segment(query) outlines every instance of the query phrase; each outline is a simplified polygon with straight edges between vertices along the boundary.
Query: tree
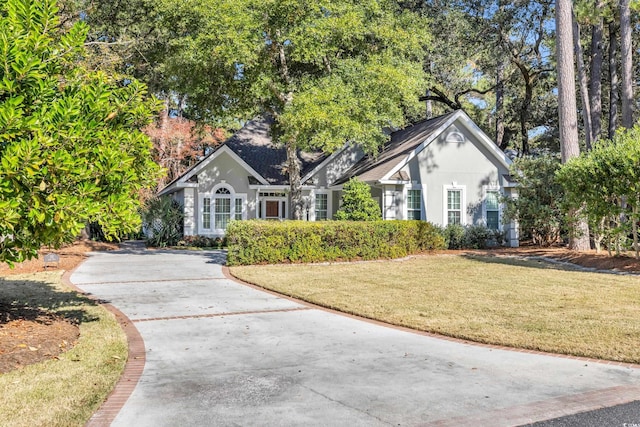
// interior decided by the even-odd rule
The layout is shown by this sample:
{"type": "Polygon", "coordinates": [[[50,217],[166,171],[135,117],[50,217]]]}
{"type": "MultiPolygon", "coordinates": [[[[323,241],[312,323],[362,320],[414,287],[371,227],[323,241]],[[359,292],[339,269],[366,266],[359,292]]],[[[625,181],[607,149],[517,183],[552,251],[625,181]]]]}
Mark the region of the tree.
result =
{"type": "MultiPolygon", "coordinates": [[[[562,163],[566,163],[570,159],[579,155],[578,129],[576,106],[575,78],[573,55],[573,17],[572,2],[568,0],[557,0],[556,5],[556,34],[557,42],[556,51],[558,79],[558,102],[559,124],[561,155],[562,163]]],[[[590,249],[588,228],[586,223],[581,217],[580,209],[572,211],[569,215],[575,222],[570,232],[569,247],[574,250],[586,250],[590,249]]]]}
{"type": "Polygon", "coordinates": [[[189,168],[199,161],[224,140],[224,131],[220,128],[215,129],[207,125],[200,125],[183,117],[170,117],[166,106],[155,122],[143,129],[151,139],[153,146],[152,154],[155,162],[166,171],[166,175],[162,176],[158,184],[160,188],[177,178],[189,168]]]}
{"type": "Polygon", "coordinates": [[[153,115],[156,103],[148,101],[146,86],[132,79],[88,71],[78,64],[84,53],[83,44],[88,28],[79,22],[66,31],[61,27],[54,0],[9,0],[0,5],[0,63],[5,64],[0,69],[0,212],[0,261],[12,263],[36,256],[41,244],[56,246],[76,236],[87,222],[97,222],[109,237],[137,230],[140,224],[138,194],[143,188],[153,185],[158,171],[150,156],[150,141],[139,129],[148,124],[153,115]]]}
{"type": "Polygon", "coordinates": [[[630,129],[633,125],[633,70],[632,51],[633,52],[631,32],[632,32],[630,17],[630,0],[620,0],[620,25],[621,45],[622,93],[622,126],[630,129]]]}
{"type": "Polygon", "coordinates": [[[348,143],[357,144],[373,154],[389,139],[383,129],[403,127],[408,118],[420,116],[425,108],[417,99],[425,90],[425,75],[422,69],[424,46],[428,43],[427,22],[414,13],[401,11],[395,0],[364,1],[348,0],[331,0],[321,3],[298,0],[209,0],[200,2],[165,2],[160,4],[161,26],[176,29],[163,62],[163,72],[170,77],[177,92],[186,94],[191,118],[213,120],[228,117],[247,119],[263,113],[273,118],[272,134],[273,140],[285,146],[288,156],[287,173],[289,177],[293,218],[301,218],[303,204],[299,161],[296,153],[300,150],[320,150],[330,153],[348,143]]]}
{"type": "Polygon", "coordinates": [[[376,201],[372,197],[369,185],[361,181],[354,177],[344,184],[342,196],[342,205],[336,213],[335,220],[366,221],[377,220],[382,219],[380,207],[376,201]]]}
{"type": "Polygon", "coordinates": [[[548,246],[558,243],[566,229],[566,223],[563,210],[564,192],[563,187],[557,182],[555,175],[562,165],[557,155],[544,155],[537,157],[525,157],[516,159],[512,166],[512,174],[518,177],[518,198],[506,198],[504,215],[507,220],[517,220],[524,238],[530,238],[535,245],[548,246]]]}

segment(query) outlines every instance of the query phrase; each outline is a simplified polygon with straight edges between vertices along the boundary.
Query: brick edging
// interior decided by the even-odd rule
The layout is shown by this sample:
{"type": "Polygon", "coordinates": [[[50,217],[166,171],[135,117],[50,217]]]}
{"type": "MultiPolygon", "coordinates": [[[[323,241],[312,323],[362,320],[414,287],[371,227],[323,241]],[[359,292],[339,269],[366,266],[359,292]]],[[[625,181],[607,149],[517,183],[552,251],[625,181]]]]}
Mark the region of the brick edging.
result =
{"type": "Polygon", "coordinates": [[[388,323],[350,313],[340,311],[327,307],[279,293],[252,283],[244,281],[236,277],[231,274],[227,265],[222,265],[222,271],[225,277],[238,283],[270,294],[276,296],[310,307],[331,313],[381,326],[415,334],[453,342],[461,344],[469,345],[491,349],[545,356],[566,359],[577,360],[586,362],[631,368],[636,369],[640,369],[640,364],[626,362],[622,362],[556,353],[546,352],[538,350],[526,349],[492,344],[482,343],[464,339],[452,337],[432,332],[428,332],[388,323]]]}
{"type": "Polygon", "coordinates": [[[143,372],[146,360],[146,354],[144,342],[142,337],[132,321],[123,313],[111,304],[102,302],[80,289],[70,281],[70,277],[75,269],[65,272],[62,277],[64,283],[86,297],[93,300],[105,308],[113,314],[126,336],[128,345],[128,355],[124,370],[114,388],[99,408],[86,423],[84,427],[106,427],[110,426],[134,390],[143,372]]]}

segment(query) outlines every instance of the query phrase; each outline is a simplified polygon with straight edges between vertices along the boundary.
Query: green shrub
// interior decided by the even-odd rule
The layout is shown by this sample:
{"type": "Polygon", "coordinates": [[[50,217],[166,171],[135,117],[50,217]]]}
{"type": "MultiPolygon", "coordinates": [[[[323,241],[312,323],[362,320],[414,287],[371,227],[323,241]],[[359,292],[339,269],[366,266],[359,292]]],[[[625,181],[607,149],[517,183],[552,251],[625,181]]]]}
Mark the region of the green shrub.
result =
{"type": "Polygon", "coordinates": [[[344,260],[395,258],[430,250],[445,248],[444,238],[432,224],[420,221],[331,221],[313,222],[295,221],[275,222],[259,220],[233,221],[227,229],[228,251],[228,265],[243,265],[267,263],[304,262],[322,262],[344,260]]]}
{"type": "Polygon", "coordinates": [[[191,247],[204,248],[217,248],[219,249],[224,247],[227,245],[227,241],[226,237],[213,237],[198,235],[193,236],[184,236],[177,244],[177,246],[191,247]]]}
{"type": "Polygon", "coordinates": [[[145,207],[142,215],[143,225],[143,229],[148,245],[158,247],[174,246],[182,239],[183,233],[184,215],[182,205],[176,201],[168,197],[157,197],[148,201],[145,207]]]}
{"type": "Polygon", "coordinates": [[[494,231],[482,225],[473,225],[465,227],[464,243],[464,247],[470,249],[484,249],[488,247],[489,242],[495,239],[494,231]]]}
{"type": "Polygon", "coordinates": [[[342,195],[342,204],[335,216],[335,220],[362,221],[373,221],[382,219],[381,210],[379,204],[372,198],[370,186],[354,177],[344,184],[342,195]]]}
{"type": "Polygon", "coordinates": [[[444,229],[445,241],[447,244],[448,249],[461,249],[465,247],[465,227],[459,224],[448,224],[444,229]]]}
{"type": "Polygon", "coordinates": [[[490,229],[483,225],[474,225],[464,226],[457,224],[450,224],[443,228],[439,229],[445,240],[445,247],[455,250],[462,249],[483,249],[493,245],[501,245],[504,241],[504,234],[500,231],[490,229]]]}

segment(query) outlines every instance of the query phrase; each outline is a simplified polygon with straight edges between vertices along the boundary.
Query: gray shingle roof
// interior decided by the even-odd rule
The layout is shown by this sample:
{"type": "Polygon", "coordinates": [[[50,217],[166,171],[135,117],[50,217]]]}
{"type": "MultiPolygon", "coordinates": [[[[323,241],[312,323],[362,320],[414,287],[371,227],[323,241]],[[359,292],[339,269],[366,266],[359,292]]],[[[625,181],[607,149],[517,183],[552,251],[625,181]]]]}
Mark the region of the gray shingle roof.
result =
{"type": "MultiPolygon", "coordinates": [[[[269,131],[272,120],[265,118],[258,118],[249,122],[223,144],[233,151],[272,185],[289,185],[289,180],[287,170],[287,159],[285,146],[273,144],[269,131]]],[[[299,151],[298,155],[301,162],[301,175],[303,176],[324,160],[326,156],[320,152],[311,153],[299,151]]]]}
{"type": "Polygon", "coordinates": [[[364,157],[346,173],[344,177],[336,182],[336,184],[344,183],[353,177],[357,177],[362,181],[369,182],[381,179],[402,160],[403,160],[435,131],[451,117],[456,112],[452,112],[438,117],[418,122],[398,131],[392,133],[390,141],[386,144],[381,152],[377,156],[369,155],[364,157]]]}

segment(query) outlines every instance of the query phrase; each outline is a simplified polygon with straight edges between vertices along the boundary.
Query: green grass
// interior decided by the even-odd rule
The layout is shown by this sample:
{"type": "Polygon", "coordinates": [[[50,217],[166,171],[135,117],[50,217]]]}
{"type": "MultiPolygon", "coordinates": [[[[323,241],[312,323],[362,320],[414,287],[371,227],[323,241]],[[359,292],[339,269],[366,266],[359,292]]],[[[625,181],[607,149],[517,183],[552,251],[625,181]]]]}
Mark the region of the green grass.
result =
{"type": "Polygon", "coordinates": [[[61,271],[7,277],[0,280],[0,296],[10,296],[13,300],[79,320],[80,337],[76,345],[67,352],[60,354],[58,360],[49,360],[0,375],[0,424],[11,426],[83,426],[113,388],[123,371],[127,356],[127,338],[113,315],[92,301],[78,294],[61,282],[61,271]]]}
{"type": "Polygon", "coordinates": [[[330,308],[393,324],[478,342],[640,364],[640,277],[581,272],[546,263],[505,258],[458,255],[426,255],[405,260],[315,265],[276,265],[231,267],[231,274],[243,280],[291,296],[330,308]]]}

